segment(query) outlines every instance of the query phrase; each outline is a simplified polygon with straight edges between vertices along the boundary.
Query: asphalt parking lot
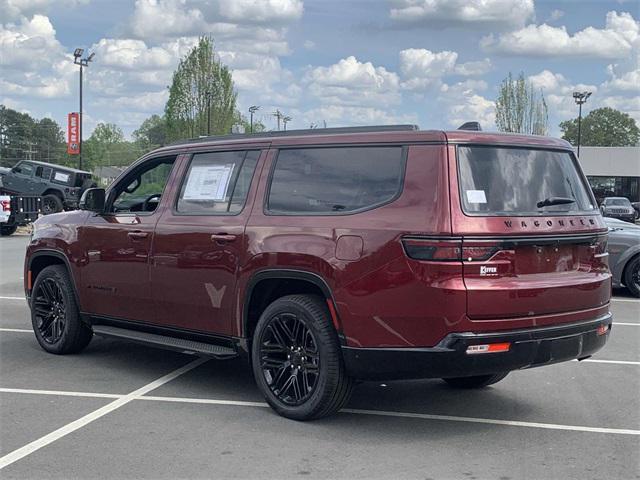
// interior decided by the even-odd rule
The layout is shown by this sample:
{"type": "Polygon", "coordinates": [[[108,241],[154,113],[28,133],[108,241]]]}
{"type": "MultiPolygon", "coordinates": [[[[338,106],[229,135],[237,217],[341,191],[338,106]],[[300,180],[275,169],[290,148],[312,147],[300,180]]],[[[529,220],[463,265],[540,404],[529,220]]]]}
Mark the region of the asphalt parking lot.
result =
{"type": "Polygon", "coordinates": [[[640,302],[619,290],[612,303],[614,325],[608,346],[591,359],[513,373],[495,386],[474,392],[451,390],[440,380],[359,384],[346,411],[324,420],[302,424],[282,418],[267,408],[254,385],[251,372],[242,361],[219,362],[97,337],[81,355],[53,356],[41,350],[32,334],[29,313],[22,294],[22,264],[27,235],[0,238],[0,478],[313,478],[520,479],[639,479],[640,471],[640,302]]]}

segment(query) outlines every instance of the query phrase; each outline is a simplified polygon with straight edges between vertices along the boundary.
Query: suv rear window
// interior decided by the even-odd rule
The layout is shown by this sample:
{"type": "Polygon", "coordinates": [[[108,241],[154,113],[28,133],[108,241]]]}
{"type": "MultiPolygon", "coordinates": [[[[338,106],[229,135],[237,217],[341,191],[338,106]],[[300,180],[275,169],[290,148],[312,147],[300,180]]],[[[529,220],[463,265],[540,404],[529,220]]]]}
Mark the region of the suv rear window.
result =
{"type": "Polygon", "coordinates": [[[390,202],[398,196],[401,190],[404,171],[404,156],[402,147],[340,147],[293,149],[284,149],[279,152],[274,170],[268,198],[268,212],[279,214],[337,214],[354,212],[371,208],[390,202]]]}
{"type": "Polygon", "coordinates": [[[473,146],[458,146],[458,161],[461,199],[465,213],[487,215],[539,215],[564,212],[593,211],[595,203],[571,155],[567,152],[520,148],[473,146]],[[563,199],[563,203],[538,207],[538,203],[555,199],[563,199]]]}

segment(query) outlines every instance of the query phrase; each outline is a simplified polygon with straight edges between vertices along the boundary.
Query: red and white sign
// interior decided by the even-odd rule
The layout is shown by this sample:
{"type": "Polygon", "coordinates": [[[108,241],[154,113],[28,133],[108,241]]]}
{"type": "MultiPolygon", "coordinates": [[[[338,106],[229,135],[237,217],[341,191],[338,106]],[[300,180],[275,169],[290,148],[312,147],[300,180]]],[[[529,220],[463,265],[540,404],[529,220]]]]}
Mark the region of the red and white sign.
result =
{"type": "Polygon", "coordinates": [[[78,112],[68,113],[68,146],[67,150],[68,154],[74,155],[80,153],[80,116],[78,112]]]}

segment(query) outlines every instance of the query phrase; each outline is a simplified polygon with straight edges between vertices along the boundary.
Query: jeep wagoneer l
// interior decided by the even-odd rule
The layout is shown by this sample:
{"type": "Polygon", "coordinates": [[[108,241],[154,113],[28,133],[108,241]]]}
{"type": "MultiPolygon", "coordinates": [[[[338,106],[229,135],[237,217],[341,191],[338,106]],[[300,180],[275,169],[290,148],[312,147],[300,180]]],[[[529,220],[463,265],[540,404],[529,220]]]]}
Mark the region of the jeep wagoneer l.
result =
{"type": "Polygon", "coordinates": [[[493,384],[515,370],[588,357],[605,345],[611,328],[610,300],[611,282],[606,253],[607,229],[569,143],[546,137],[497,134],[469,131],[420,131],[413,127],[401,126],[279,132],[200,139],[156,149],[130,166],[109,188],[85,191],[80,210],[49,215],[38,220],[26,255],[25,286],[37,340],[46,351],[58,354],[78,352],[88,345],[94,333],[222,359],[243,355],[250,362],[259,388],[276,412],[293,419],[315,419],[336,412],[348,401],[355,380],[441,378],[455,388],[475,388],[493,384]]]}

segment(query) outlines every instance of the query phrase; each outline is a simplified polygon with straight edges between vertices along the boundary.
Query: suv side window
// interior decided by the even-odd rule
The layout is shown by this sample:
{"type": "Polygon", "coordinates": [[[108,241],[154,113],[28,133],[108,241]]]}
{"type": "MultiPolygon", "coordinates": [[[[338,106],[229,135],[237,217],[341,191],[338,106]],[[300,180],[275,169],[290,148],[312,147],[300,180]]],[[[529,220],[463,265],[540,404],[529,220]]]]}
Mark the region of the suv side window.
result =
{"type": "Polygon", "coordinates": [[[34,166],[30,163],[22,162],[16,166],[16,169],[18,169],[18,174],[21,175],[25,176],[30,177],[32,176],[34,171],[34,166]]]}
{"type": "Polygon", "coordinates": [[[279,152],[273,172],[268,198],[267,209],[270,213],[281,214],[314,214],[331,215],[355,212],[369,209],[391,202],[401,193],[406,155],[402,146],[382,146],[380,147],[336,147],[324,148],[284,149],[279,152]]]}
{"type": "Polygon", "coordinates": [[[204,215],[237,214],[243,209],[260,152],[258,149],[249,151],[237,151],[198,153],[193,156],[181,188],[176,207],[176,211],[183,214],[204,215]]]}
{"type": "Polygon", "coordinates": [[[134,171],[117,184],[114,188],[115,192],[110,196],[114,199],[109,210],[115,213],[128,212],[141,212],[152,213],[158,206],[175,161],[176,156],[153,159],[134,171]]]}
{"type": "Polygon", "coordinates": [[[49,167],[38,166],[36,169],[36,177],[38,177],[44,180],[49,180],[51,176],[52,169],[53,168],[49,167]]]}

